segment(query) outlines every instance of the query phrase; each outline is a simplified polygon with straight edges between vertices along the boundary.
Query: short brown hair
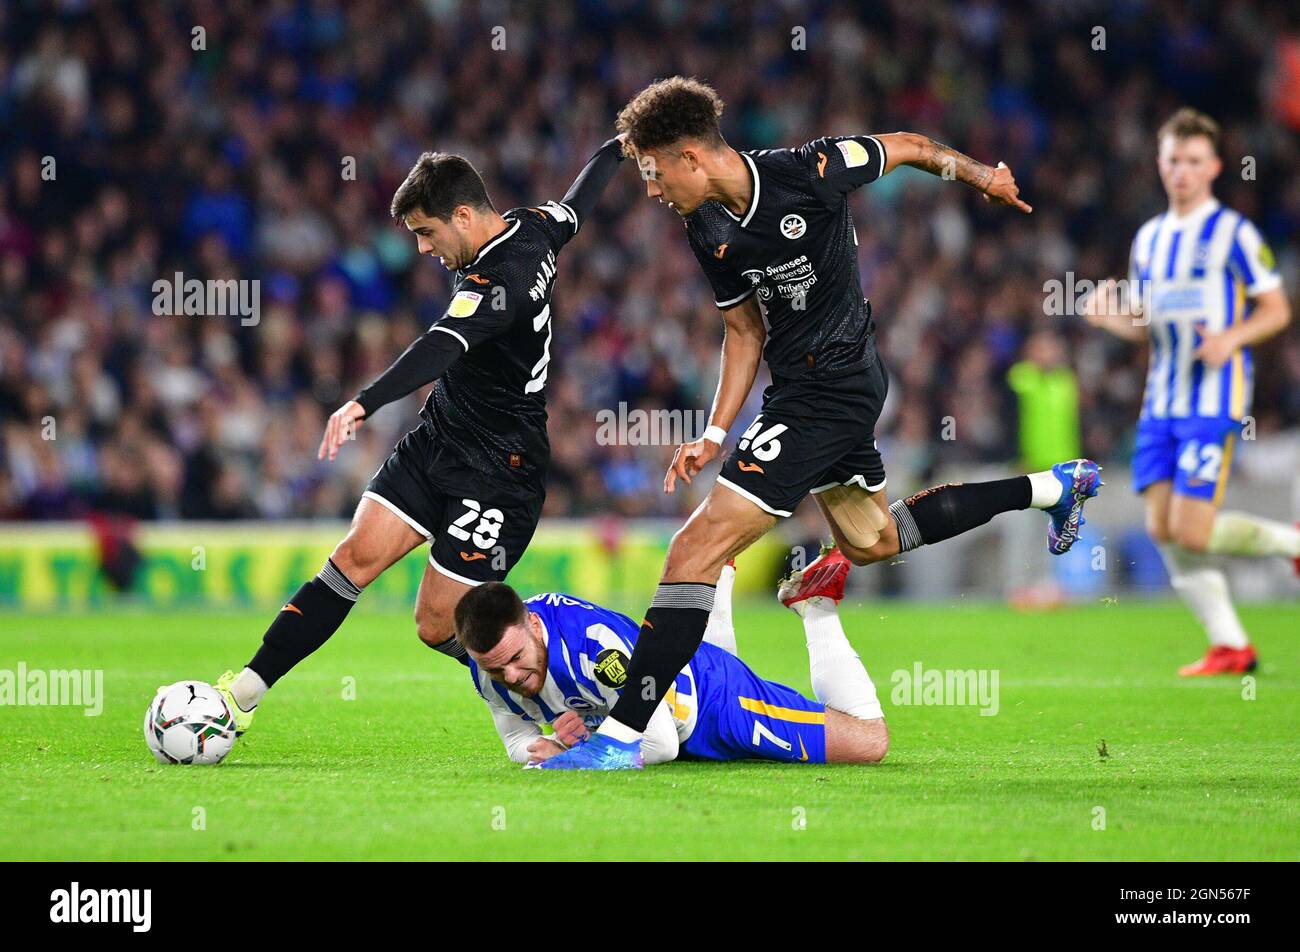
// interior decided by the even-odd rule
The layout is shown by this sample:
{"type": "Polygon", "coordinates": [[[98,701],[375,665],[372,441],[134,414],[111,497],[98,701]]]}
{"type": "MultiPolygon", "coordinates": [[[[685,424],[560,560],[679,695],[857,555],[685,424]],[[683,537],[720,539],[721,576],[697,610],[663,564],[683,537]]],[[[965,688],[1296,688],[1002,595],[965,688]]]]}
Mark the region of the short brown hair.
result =
{"type": "Polygon", "coordinates": [[[506,583],[492,581],[474,587],[462,597],[455,608],[454,617],[457,638],[464,647],[480,654],[492,650],[500,641],[505,629],[526,622],[528,614],[526,607],[514,589],[506,583]]]}
{"type": "Polygon", "coordinates": [[[627,134],[627,142],[639,149],[658,149],[686,139],[698,139],[713,147],[724,142],[718,125],[725,105],[712,87],[694,78],[674,77],[658,80],[638,93],[619,113],[616,123],[617,131],[627,134]]]}
{"type": "Polygon", "coordinates": [[[492,205],[481,176],[468,160],[461,156],[447,153],[425,152],[419,158],[395,193],[390,208],[391,217],[400,221],[417,209],[425,215],[445,222],[449,220],[454,209],[462,205],[491,209],[492,205]]]}
{"type": "Polygon", "coordinates": [[[1163,123],[1158,130],[1157,141],[1161,141],[1167,136],[1172,136],[1178,139],[1184,139],[1200,136],[1207,137],[1216,155],[1219,151],[1220,125],[1207,114],[1189,107],[1182,107],[1163,123]]]}

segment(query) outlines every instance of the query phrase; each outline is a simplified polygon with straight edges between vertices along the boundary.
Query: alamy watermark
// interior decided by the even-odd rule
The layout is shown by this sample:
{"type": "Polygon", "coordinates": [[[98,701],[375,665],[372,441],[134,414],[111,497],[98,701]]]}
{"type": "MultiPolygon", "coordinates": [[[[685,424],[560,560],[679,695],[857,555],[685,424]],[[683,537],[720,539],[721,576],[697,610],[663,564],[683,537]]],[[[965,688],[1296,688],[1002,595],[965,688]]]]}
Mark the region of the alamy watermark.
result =
{"type": "Polygon", "coordinates": [[[83,707],[85,716],[98,716],[103,710],[103,670],[29,669],[23,661],[14,669],[0,669],[0,706],[64,706],[83,707]]]}
{"type": "Polygon", "coordinates": [[[897,706],[980,706],[980,716],[997,715],[1000,706],[999,693],[1000,670],[996,669],[925,669],[918,660],[911,669],[898,669],[891,674],[891,703],[897,706]]]}
{"type": "Polygon", "coordinates": [[[1122,279],[1099,281],[1076,279],[1074,272],[1068,271],[1063,280],[1054,278],[1044,282],[1042,289],[1044,294],[1043,311],[1046,316],[1084,316],[1088,311],[1090,299],[1104,288],[1103,313],[1125,313],[1126,305],[1139,304],[1138,311],[1131,316],[1134,326],[1144,326],[1149,323],[1152,310],[1153,283],[1149,281],[1122,279]]]}
{"type": "Polygon", "coordinates": [[[152,303],[153,314],[160,316],[238,316],[242,326],[256,326],[260,321],[260,279],[186,279],[182,272],[176,272],[172,279],[161,278],[153,282],[152,289],[155,296],[152,303]]]}
{"type": "Polygon", "coordinates": [[[81,887],[79,882],[73,881],[68,889],[54,889],[50,895],[50,922],[58,924],[88,923],[93,924],[116,923],[130,924],[135,933],[149,932],[151,928],[152,890],[147,888],[98,889],[81,887]]]}
{"type": "Polygon", "coordinates": [[[707,424],[707,412],[703,410],[629,409],[626,402],[619,402],[617,410],[603,409],[596,413],[596,441],[598,445],[654,446],[677,445],[697,440],[702,436],[707,424]]]}

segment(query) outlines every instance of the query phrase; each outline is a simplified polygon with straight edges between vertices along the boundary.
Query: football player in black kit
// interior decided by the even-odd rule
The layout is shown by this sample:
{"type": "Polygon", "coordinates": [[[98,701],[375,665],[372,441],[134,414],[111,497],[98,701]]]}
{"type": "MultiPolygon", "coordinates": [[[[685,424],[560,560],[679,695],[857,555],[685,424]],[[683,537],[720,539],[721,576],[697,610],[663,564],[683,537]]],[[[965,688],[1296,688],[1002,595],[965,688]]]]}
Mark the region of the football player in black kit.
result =
{"type": "MultiPolygon", "coordinates": [[[[803,571],[810,578],[823,578],[835,559],[843,571],[969,531],[1001,512],[1032,508],[1049,511],[1048,549],[1060,555],[1077,539],[1083,502],[1098,491],[1098,467],[1089,460],[1068,461],[1044,472],[989,482],[938,486],[890,504],[874,429],[886,393],[888,378],[875,349],[871,308],[861,291],[848,193],[904,164],[966,183],[990,200],[1029,213],[1008,167],[990,168],[925,136],[910,133],[825,137],[798,148],[737,152],[720,135],[721,102],[712,88],[695,80],[678,77],[656,82],[638,94],[619,115],[618,126],[646,181],[648,195],[672,206],[685,220],[689,242],[713,288],[725,325],[720,381],[704,437],[680,446],[665,479],[665,492],[696,474],[717,454],[765,358],[773,376],[758,417],[743,431],[707,497],[671,542],[664,570],[627,669],[626,688],[596,735],[543,763],[542,769],[624,769],[641,767],[640,736],[659,701],[702,641],[721,568],[814,493],[837,546],[803,571]]],[[[840,664],[861,666],[856,653],[838,660],[840,664]]]]}
{"type": "Polygon", "coordinates": [[[465,651],[454,638],[453,612],[462,595],[476,584],[504,578],[526,549],[541,515],[549,456],[545,395],[552,334],[551,297],[558,253],[585,222],[624,154],[620,139],[611,139],[591,158],[562,200],[497,213],[480,176],[466,159],[452,154],[424,153],[394,195],[390,213],[415,235],[419,252],[438,258],[456,277],[448,310],[381,375],[330,417],[317,456],[333,460],[355,429],[383,406],[435,381],[421,414],[422,423],[404,437],[364,491],[350,529],[317,576],[290,598],[264,635],[261,647],[238,676],[228,671],[216,684],[234,710],[238,731],[245,731],[266,690],[337,631],[365,586],[419,545],[431,542],[431,553],[418,593],[415,615],[419,639],[442,652],[462,660],[465,651]]]}

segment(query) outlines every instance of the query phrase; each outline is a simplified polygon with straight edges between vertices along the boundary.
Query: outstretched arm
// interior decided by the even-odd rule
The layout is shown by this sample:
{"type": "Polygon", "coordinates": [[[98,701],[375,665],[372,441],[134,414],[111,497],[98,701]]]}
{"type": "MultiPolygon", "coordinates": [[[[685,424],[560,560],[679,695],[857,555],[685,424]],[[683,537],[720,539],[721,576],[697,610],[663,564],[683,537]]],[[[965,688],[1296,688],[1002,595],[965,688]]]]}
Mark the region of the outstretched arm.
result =
{"type": "Polygon", "coordinates": [[[351,439],[364,420],[381,407],[410,393],[440,377],[466,350],[460,338],[439,330],[436,325],[417,340],[376,380],[331,415],[318,450],[318,459],[334,460],[343,443],[351,439]]]}
{"type": "Polygon", "coordinates": [[[335,459],[342,444],[351,439],[362,422],[382,407],[438,379],[470,348],[502,332],[513,320],[514,306],[505,286],[485,271],[463,277],[452,297],[446,313],[402,353],[400,357],[372,383],[331,415],[318,451],[318,459],[335,459]]]}
{"type": "MultiPolygon", "coordinates": [[[[530,763],[532,746],[539,740],[544,739],[541,729],[535,722],[527,721],[512,712],[491,706],[494,724],[501,738],[510,759],[516,763],[530,763]]],[[[561,749],[556,744],[557,752],[561,749]]]]}
{"type": "Polygon", "coordinates": [[[706,435],[695,441],[679,446],[665,478],[664,491],[672,494],[679,476],[688,483],[719,452],[723,433],[730,428],[743,406],[755,379],[760,364],[766,334],[762,316],[756,297],[751,296],[738,305],[723,312],[725,328],[719,379],[706,435]]]}
{"type": "Polygon", "coordinates": [[[1130,342],[1141,342],[1148,337],[1149,321],[1141,318],[1143,313],[1140,301],[1122,293],[1119,283],[1112,278],[1099,282],[1093,293],[1083,301],[1082,314],[1089,324],[1130,342]]]}
{"type": "Polygon", "coordinates": [[[969,185],[984,194],[986,199],[1017,208],[1026,213],[1032,212],[1032,207],[1021,200],[1011,170],[1003,163],[990,167],[946,145],[921,134],[904,132],[874,136],[886,150],[885,174],[900,165],[910,165],[946,179],[954,179],[969,185]]]}
{"type": "Polygon", "coordinates": [[[585,221],[594,208],[599,198],[624,156],[622,142],[622,135],[605,142],[586,164],[561,201],[576,213],[578,228],[585,221]]]}
{"type": "Polygon", "coordinates": [[[355,401],[362,406],[367,416],[391,402],[409,394],[442,376],[446,371],[467,349],[463,338],[440,325],[434,325],[412,344],[372,383],[356,396],[355,401]]]}
{"type": "MultiPolygon", "coordinates": [[[[652,716],[644,734],[642,751],[645,766],[672,761],[678,757],[680,744],[675,721],[666,703],[661,703],[652,716]]],[[[572,711],[565,711],[552,724],[556,733],[550,738],[539,735],[532,739],[526,749],[529,763],[539,763],[587,739],[591,735],[579,715],[572,711]]]]}

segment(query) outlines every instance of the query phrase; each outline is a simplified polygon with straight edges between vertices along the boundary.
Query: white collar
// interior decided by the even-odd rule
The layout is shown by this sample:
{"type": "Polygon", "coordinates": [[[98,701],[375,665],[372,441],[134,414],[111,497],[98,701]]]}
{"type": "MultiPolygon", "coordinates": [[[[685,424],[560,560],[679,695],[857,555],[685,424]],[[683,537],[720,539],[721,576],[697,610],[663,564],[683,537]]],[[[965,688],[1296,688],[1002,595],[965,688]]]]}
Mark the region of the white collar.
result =
{"type": "Polygon", "coordinates": [[[466,267],[472,267],[478,263],[482,257],[498,245],[509,238],[517,231],[521,224],[520,220],[516,219],[513,225],[499,234],[484,245],[478,252],[473,260],[466,267]]]}
{"type": "Polygon", "coordinates": [[[741,152],[740,155],[747,165],[751,173],[753,186],[750,202],[742,219],[734,213],[723,203],[719,202],[725,212],[734,220],[739,221],[742,228],[748,225],[758,206],[761,188],[757,167],[753,160],[747,153],[741,152]]]}
{"type": "Polygon", "coordinates": [[[1173,224],[1182,225],[1198,220],[1207,216],[1220,206],[1220,202],[1213,195],[1192,209],[1182,215],[1175,214],[1171,207],[1166,214],[1167,220],[1173,224]]]}
{"type": "Polygon", "coordinates": [[[551,659],[551,651],[549,643],[549,631],[546,625],[545,620],[539,613],[538,615],[539,623],[542,628],[542,638],[543,644],[546,649],[546,664],[543,670],[545,676],[542,687],[539,691],[537,696],[539,696],[545,691],[547,686],[553,682],[550,671],[551,659]]]}

